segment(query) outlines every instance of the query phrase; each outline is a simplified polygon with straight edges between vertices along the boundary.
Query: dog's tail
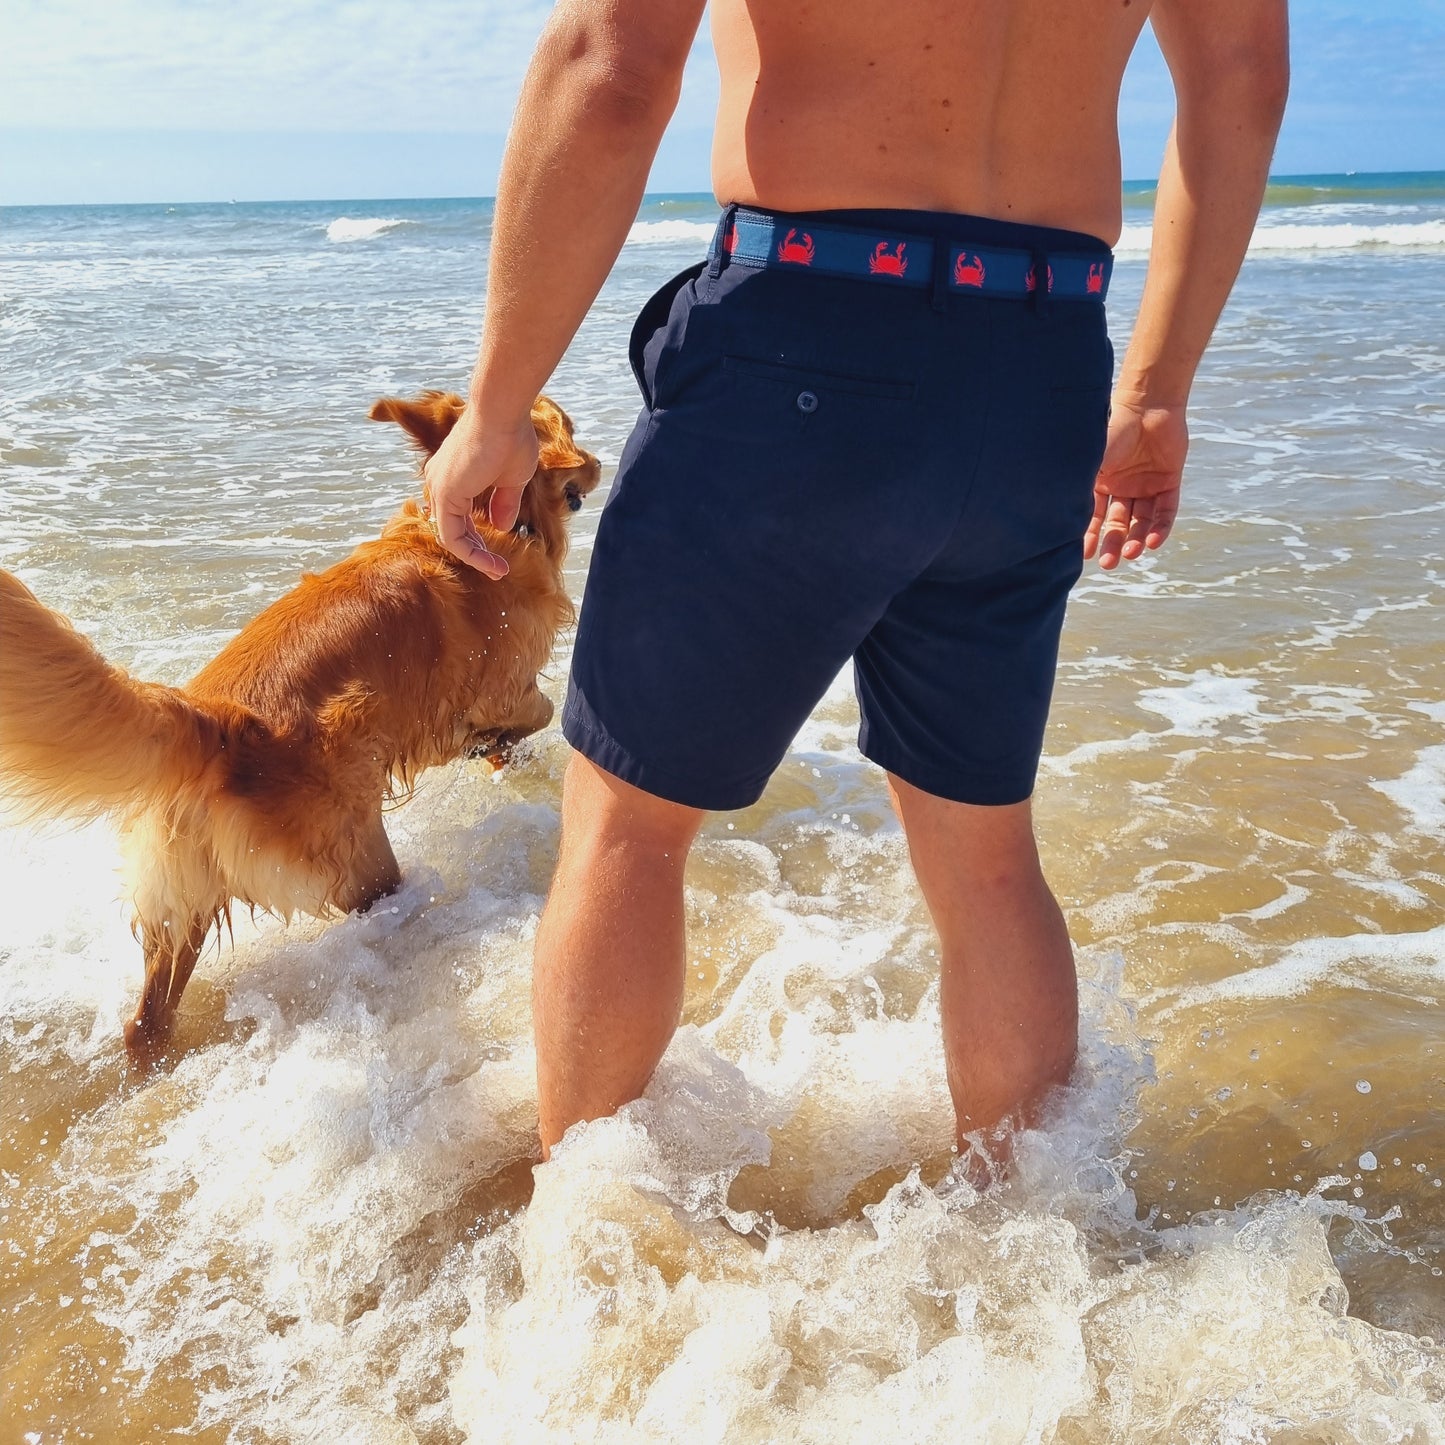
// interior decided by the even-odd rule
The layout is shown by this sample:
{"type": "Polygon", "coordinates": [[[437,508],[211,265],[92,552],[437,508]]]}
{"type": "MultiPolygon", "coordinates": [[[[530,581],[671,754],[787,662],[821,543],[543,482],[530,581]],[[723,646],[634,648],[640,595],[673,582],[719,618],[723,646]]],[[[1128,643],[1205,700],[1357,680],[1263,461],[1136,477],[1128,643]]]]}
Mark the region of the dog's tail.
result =
{"type": "Polygon", "coordinates": [[[136,681],[110,663],[63,617],[47,608],[17,579],[0,569],[0,797],[23,817],[88,819],[128,811],[177,790],[188,779],[196,779],[223,747],[223,724],[174,688],[136,681]]]}

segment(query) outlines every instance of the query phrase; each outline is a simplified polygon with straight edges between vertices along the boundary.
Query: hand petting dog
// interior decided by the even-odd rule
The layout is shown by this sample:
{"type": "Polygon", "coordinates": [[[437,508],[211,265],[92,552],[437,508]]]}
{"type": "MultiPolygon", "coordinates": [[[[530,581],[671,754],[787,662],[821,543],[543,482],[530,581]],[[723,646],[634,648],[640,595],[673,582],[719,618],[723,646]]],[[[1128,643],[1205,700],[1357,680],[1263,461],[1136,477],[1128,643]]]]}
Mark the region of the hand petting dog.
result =
{"type": "Polygon", "coordinates": [[[438,537],[452,555],[495,580],[507,572],[506,558],[486,546],[474,519],[478,499],[485,498],[485,514],[491,526],[502,533],[510,530],[518,518],[524,490],[537,467],[538,445],[535,431],[529,420],[512,429],[491,427],[479,419],[471,420],[473,409],[469,407],[424,468],[427,498],[438,537]]]}

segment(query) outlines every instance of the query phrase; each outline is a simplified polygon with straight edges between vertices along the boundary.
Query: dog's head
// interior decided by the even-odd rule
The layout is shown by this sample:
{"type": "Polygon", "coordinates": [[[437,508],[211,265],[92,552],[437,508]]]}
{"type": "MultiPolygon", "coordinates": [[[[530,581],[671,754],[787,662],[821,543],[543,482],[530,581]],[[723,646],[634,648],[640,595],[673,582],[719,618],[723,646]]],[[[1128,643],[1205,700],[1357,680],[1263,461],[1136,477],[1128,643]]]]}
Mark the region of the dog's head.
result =
{"type": "MultiPolygon", "coordinates": [[[[579,509],[585,496],[595,488],[601,475],[599,459],[574,444],[572,421],[560,407],[543,395],[533,405],[531,415],[539,446],[538,467],[523,494],[514,533],[539,539],[549,556],[560,558],[566,547],[565,524],[570,513],[579,509]]],[[[369,412],[370,419],[392,421],[402,426],[427,459],[437,451],[465,408],[465,400],[454,394],[429,389],[416,400],[385,398],[374,403],[369,412]]],[[[476,499],[473,514],[480,520],[485,520],[489,491],[476,499]]]]}

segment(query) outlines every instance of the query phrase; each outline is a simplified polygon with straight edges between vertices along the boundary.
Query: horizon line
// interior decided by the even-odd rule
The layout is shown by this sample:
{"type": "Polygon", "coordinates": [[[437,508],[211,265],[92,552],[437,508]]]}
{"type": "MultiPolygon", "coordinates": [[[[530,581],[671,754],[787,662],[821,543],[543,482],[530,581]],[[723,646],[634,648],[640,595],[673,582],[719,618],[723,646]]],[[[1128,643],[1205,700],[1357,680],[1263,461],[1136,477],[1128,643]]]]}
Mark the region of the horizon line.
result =
{"type": "MultiPolygon", "coordinates": [[[[472,195],[298,196],[265,198],[192,200],[162,199],[135,201],[0,202],[0,210],[119,209],[164,206],[196,206],[265,205],[446,202],[457,203],[494,202],[497,196],[493,193],[472,195]]],[[[1445,178],[1445,168],[1368,171],[1358,170],[1271,173],[1268,178],[1267,186],[1303,184],[1328,180],[1357,180],[1445,178]]],[[[657,190],[644,192],[643,201],[672,199],[713,200],[711,189],[691,190],[657,190]]],[[[1121,192],[1156,189],[1158,177],[1141,177],[1121,181],[1121,192]]]]}

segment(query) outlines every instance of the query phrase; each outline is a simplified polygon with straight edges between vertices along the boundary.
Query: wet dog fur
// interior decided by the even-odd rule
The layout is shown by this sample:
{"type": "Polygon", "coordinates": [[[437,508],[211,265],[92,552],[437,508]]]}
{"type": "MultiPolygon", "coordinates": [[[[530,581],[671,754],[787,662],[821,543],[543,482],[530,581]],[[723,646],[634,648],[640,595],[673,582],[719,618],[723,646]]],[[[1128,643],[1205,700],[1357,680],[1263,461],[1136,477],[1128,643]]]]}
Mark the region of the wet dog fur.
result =
{"type": "MultiPolygon", "coordinates": [[[[143,1062],[167,1042],[180,998],[201,951],[236,902],[289,917],[298,912],[322,916],[366,908],[396,888],[401,875],[381,820],[384,803],[411,788],[421,771],[466,754],[502,755],[512,743],[548,724],[553,710],[536,681],[572,608],[560,577],[569,517],[599,480],[598,460],[575,445],[570,420],[543,397],[532,410],[541,456],[513,531],[498,533],[485,520],[486,496],[478,499],[476,522],[488,546],[508,559],[508,575],[494,582],[456,560],[439,543],[421,506],[408,500],[372,540],[334,566],[309,576],[259,615],[183,688],[138,681],[106,661],[86,639],[10,574],[0,571],[0,793],[23,817],[84,819],[110,815],[119,826],[146,979],[124,1036],[132,1057],[143,1062]]],[[[456,395],[430,391],[417,400],[378,400],[369,414],[401,425],[426,457],[438,448],[464,407],[456,395]]]]}

